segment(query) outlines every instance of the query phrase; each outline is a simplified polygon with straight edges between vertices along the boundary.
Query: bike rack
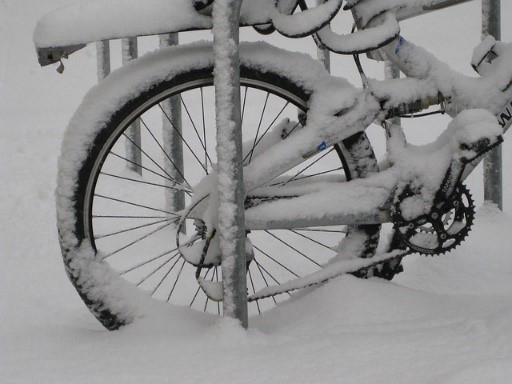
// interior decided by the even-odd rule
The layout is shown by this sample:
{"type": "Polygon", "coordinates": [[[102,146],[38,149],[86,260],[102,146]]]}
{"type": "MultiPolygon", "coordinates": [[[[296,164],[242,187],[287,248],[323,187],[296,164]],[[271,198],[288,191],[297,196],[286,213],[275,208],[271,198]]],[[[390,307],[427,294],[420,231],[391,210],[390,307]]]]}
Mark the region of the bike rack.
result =
{"type": "MultiPolygon", "coordinates": [[[[225,316],[237,319],[245,329],[248,325],[246,277],[244,198],[242,155],[242,140],[240,119],[239,68],[238,43],[240,10],[242,0],[215,0],[213,7],[213,25],[215,60],[215,80],[218,170],[221,177],[219,192],[220,211],[218,231],[220,238],[222,253],[223,290],[224,296],[223,307],[225,316]]],[[[485,174],[485,199],[490,200],[502,208],[501,171],[501,148],[499,147],[486,157],[485,174]]],[[[482,4],[482,34],[500,38],[500,0],[484,0],[482,4]]],[[[102,79],[110,72],[109,41],[97,42],[98,68],[98,78],[102,79]]],[[[164,133],[169,139],[165,140],[169,152],[177,159],[182,158],[182,148],[179,148],[181,141],[176,139],[172,129],[165,129],[165,123],[169,120],[164,118],[164,133]]],[[[173,119],[173,125],[181,127],[181,108],[179,100],[168,102],[163,111],[173,119]]],[[[415,17],[425,13],[468,2],[473,0],[438,0],[433,3],[432,7],[418,14],[410,14],[406,18],[415,17]]],[[[178,34],[160,35],[160,47],[178,45],[178,34]]],[[[184,202],[174,191],[172,196],[167,196],[168,205],[174,210],[181,209],[184,202]]],[[[329,51],[318,48],[317,57],[329,71],[330,63],[329,51]]],[[[134,43],[126,41],[126,61],[136,56],[134,43]]],[[[399,77],[399,71],[386,63],[386,77],[391,78],[399,77]]],[[[318,5],[326,0],[317,0],[318,5]]]]}

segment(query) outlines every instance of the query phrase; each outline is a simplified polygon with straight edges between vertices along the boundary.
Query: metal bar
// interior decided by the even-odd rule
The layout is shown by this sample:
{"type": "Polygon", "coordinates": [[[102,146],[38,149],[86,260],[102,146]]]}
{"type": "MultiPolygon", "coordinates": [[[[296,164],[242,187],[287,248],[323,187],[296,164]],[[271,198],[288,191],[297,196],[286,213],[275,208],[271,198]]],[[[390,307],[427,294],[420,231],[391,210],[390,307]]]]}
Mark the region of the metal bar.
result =
{"type": "Polygon", "coordinates": [[[109,74],[111,70],[110,61],[110,49],[109,40],[103,40],[105,41],[100,41],[96,43],[97,57],[97,74],[98,82],[105,78],[109,74]]]}
{"type": "MultiPolygon", "coordinates": [[[[323,49],[318,46],[317,47],[317,58],[324,66],[329,73],[331,72],[331,62],[330,51],[326,49],[323,49]]],[[[319,5],[324,4],[326,0],[316,0],[317,5],[319,5]]]]}
{"type": "MultiPolygon", "coordinates": [[[[141,137],[140,120],[136,119],[128,129],[126,133],[131,140],[125,142],[126,157],[131,161],[125,165],[130,169],[142,176],[142,156],[140,148],[142,148],[141,143],[141,137]]],[[[138,49],[137,38],[129,38],[125,39],[122,39],[122,64],[125,65],[130,61],[138,57],[138,49]]]]}
{"type": "MultiPolygon", "coordinates": [[[[384,71],[385,79],[396,79],[400,78],[400,71],[397,65],[393,64],[390,60],[385,62],[385,67],[384,71]]],[[[402,124],[401,123],[401,119],[398,117],[393,117],[391,120],[393,124],[398,125],[402,124]]]]}
{"type": "MultiPolygon", "coordinates": [[[[503,210],[503,196],[502,163],[502,146],[498,146],[484,157],[484,200],[489,201],[497,205],[500,210],[503,210]]],[[[482,0],[482,36],[492,35],[497,40],[501,40],[501,5],[500,0],[482,0]]]]}
{"type": "MultiPolygon", "coordinates": [[[[161,103],[163,110],[162,116],[163,138],[163,146],[165,153],[163,154],[164,168],[169,175],[177,182],[166,180],[166,183],[172,188],[176,183],[183,184],[184,167],[183,156],[183,143],[180,136],[182,133],[182,115],[181,104],[179,96],[174,96],[165,100],[161,103]],[[170,158],[169,160],[165,155],[166,153],[170,158]]],[[[185,192],[174,189],[168,189],[166,192],[166,209],[173,212],[182,210],[185,206],[185,192]]],[[[175,46],[179,44],[179,38],[178,33],[159,35],[159,40],[160,48],[175,46]]]]}
{"type": "Polygon", "coordinates": [[[240,97],[239,48],[239,23],[241,0],[215,0],[213,4],[213,26],[215,67],[214,72],[215,80],[218,172],[219,206],[218,214],[219,218],[218,230],[222,255],[222,273],[224,298],[223,303],[224,315],[238,320],[245,329],[248,325],[245,238],[244,217],[244,195],[240,97]]]}

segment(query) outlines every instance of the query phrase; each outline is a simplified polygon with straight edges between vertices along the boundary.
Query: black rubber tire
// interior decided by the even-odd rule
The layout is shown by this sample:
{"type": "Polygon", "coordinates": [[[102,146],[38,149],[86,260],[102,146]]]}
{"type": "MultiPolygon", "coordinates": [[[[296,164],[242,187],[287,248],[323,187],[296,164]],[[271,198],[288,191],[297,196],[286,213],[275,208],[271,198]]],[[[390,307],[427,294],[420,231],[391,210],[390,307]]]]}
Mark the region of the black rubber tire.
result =
{"type": "MultiPolygon", "coordinates": [[[[88,188],[95,185],[98,175],[94,171],[105,159],[99,159],[100,154],[106,145],[112,145],[112,135],[120,135],[117,128],[132,112],[148,100],[164,93],[168,94],[169,90],[175,88],[182,90],[187,88],[187,82],[191,87],[196,79],[208,79],[213,82],[212,67],[193,69],[177,74],[173,78],[155,82],[146,90],[126,101],[123,106],[110,116],[89,142],[84,144],[89,148],[87,158],[81,163],[80,168],[75,177],[76,181],[72,198],[73,220],[59,218],[58,222],[61,248],[67,273],[83,301],[98,320],[109,330],[114,330],[132,321],[134,317],[111,305],[116,299],[107,297],[103,291],[100,295],[96,286],[87,280],[87,260],[80,260],[84,246],[95,250],[94,239],[90,238],[91,228],[91,204],[85,204],[88,197],[88,188]],[[73,241],[68,240],[70,235],[75,237],[73,241]]],[[[377,163],[370,144],[364,133],[359,133],[339,144],[336,148],[348,180],[364,176],[377,170],[377,163]]],[[[309,96],[308,92],[290,80],[277,73],[267,72],[241,66],[241,83],[256,79],[260,84],[268,84],[268,88],[274,90],[282,90],[282,96],[291,95],[303,101],[302,105],[306,107],[309,96]]],[[[378,244],[380,225],[368,225],[360,227],[351,227],[345,241],[349,241],[353,234],[361,242],[361,232],[365,235],[364,246],[359,257],[372,257],[378,244]]],[[[59,191],[57,197],[59,205],[59,191]]],[[[69,196],[62,197],[69,200],[69,196]]]]}

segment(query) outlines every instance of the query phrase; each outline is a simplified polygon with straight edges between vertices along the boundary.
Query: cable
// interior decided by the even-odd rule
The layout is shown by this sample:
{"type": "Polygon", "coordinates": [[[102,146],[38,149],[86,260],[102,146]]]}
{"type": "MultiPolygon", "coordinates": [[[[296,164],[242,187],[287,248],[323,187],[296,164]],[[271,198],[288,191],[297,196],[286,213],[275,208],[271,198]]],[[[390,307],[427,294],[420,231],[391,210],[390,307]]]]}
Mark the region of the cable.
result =
{"type": "Polygon", "coordinates": [[[423,117],[436,114],[445,114],[445,111],[443,110],[437,110],[439,111],[427,112],[429,113],[415,114],[410,115],[404,114],[405,115],[400,115],[397,117],[404,118],[412,118],[423,117]]]}

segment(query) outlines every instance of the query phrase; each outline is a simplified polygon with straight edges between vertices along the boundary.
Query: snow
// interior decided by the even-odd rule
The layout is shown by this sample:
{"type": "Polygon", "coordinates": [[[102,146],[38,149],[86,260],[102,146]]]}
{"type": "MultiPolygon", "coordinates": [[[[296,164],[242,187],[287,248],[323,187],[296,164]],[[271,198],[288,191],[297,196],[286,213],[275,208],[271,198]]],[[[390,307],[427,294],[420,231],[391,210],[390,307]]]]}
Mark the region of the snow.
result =
{"type": "Polygon", "coordinates": [[[341,7],[342,3],[342,0],[330,0],[311,9],[291,15],[282,14],[279,10],[276,9],[272,16],[272,23],[277,30],[284,35],[290,37],[299,37],[309,35],[327,24],[334,17],[341,7]]]}
{"type": "Polygon", "coordinates": [[[107,2],[100,0],[89,0],[69,4],[48,14],[38,22],[33,36],[36,47],[49,47],[62,46],[93,42],[111,38],[117,38],[141,35],[161,34],[180,30],[196,28],[211,28],[211,19],[198,13],[194,10],[192,1],[188,0],[151,0],[151,7],[145,7],[142,0],[111,0],[107,2]],[[91,20],[95,21],[97,27],[91,29],[91,20]]]}
{"type": "Polygon", "coordinates": [[[318,36],[322,44],[326,46],[330,50],[335,52],[344,54],[365,52],[369,49],[379,47],[388,42],[400,33],[400,28],[395,16],[391,12],[387,12],[378,19],[378,23],[370,28],[358,31],[352,34],[341,35],[334,32],[327,26],[318,32],[318,36]]]}
{"type": "MultiPolygon", "coordinates": [[[[481,176],[477,173],[469,182],[480,206],[475,226],[468,239],[460,248],[443,257],[429,258],[409,256],[405,263],[405,271],[392,282],[375,279],[363,281],[346,275],[317,289],[300,293],[280,308],[259,317],[251,318],[249,331],[243,331],[232,321],[166,306],[148,307],[148,316],[117,332],[106,332],[88,312],[65,276],[57,243],[53,191],[55,187],[57,155],[65,126],[86,91],[95,81],[94,49],[87,48],[70,60],[63,78],[50,69],[39,69],[30,37],[36,18],[66,1],[57,0],[35,1],[2,0],[0,4],[0,27],[5,34],[0,43],[8,54],[0,57],[1,175],[4,183],[0,205],[0,382],[5,383],[195,383],[199,382],[222,383],[229,381],[240,383],[451,383],[509,383],[512,379],[512,301],[511,216],[510,173],[505,171],[505,214],[490,206],[481,206],[481,176]]],[[[446,39],[446,44],[436,44],[436,54],[454,55],[452,66],[470,71],[471,48],[479,41],[478,18],[479,3],[460,7],[463,16],[452,10],[404,23],[403,30],[412,41],[424,39],[424,43],[446,39]],[[432,23],[440,29],[439,34],[423,34],[432,23]],[[464,17],[468,24],[450,25],[454,18],[464,17]],[[452,35],[455,46],[445,38],[452,35]]],[[[408,128],[407,134],[419,141],[426,141],[437,132],[431,122],[408,128]]],[[[338,74],[351,70],[335,58],[333,65],[338,74]]],[[[510,163],[510,138],[505,135],[505,164],[510,163]]],[[[512,40],[511,26],[504,25],[503,40],[512,40]]],[[[290,44],[295,49],[314,46],[299,40],[290,44]]],[[[502,2],[503,15],[511,15],[510,2],[502,2]]],[[[380,64],[372,76],[377,77],[383,71],[380,64]]],[[[444,129],[446,120],[439,120],[439,125],[444,129]]],[[[349,81],[358,82],[355,72],[349,81]]]]}
{"type": "MultiPolygon", "coordinates": [[[[33,38],[37,48],[68,46],[103,40],[144,35],[154,35],[189,30],[212,28],[211,14],[195,11],[192,0],[151,0],[151,6],[147,6],[145,0],[111,0],[107,2],[100,0],[80,0],[62,7],[49,13],[37,23],[33,38]],[[94,28],[90,27],[94,22],[94,28]]],[[[319,29],[330,21],[341,7],[342,0],[329,0],[324,4],[294,15],[289,15],[297,1],[251,0],[242,2],[240,21],[242,25],[252,25],[272,22],[278,30],[286,36],[301,37],[319,29]]],[[[215,7],[208,7],[209,12],[215,7]]]]}

